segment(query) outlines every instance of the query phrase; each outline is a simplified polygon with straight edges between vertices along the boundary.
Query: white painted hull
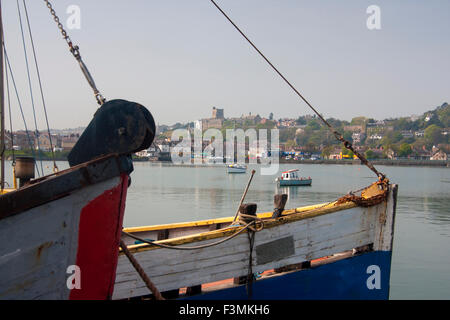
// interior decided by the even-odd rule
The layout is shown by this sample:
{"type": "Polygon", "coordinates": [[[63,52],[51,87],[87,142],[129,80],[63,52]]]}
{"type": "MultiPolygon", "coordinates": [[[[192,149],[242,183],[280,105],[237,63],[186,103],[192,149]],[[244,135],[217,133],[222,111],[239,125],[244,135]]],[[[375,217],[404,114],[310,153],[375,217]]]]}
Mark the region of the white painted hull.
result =
{"type": "MultiPolygon", "coordinates": [[[[58,194],[62,188],[55,188],[54,199],[28,209],[10,214],[2,209],[0,223],[0,300],[69,299],[106,299],[111,296],[117,260],[117,248],[123,216],[124,202],[128,181],[128,174],[117,175],[113,173],[97,183],[93,182],[89,185],[81,183],[81,187],[70,192],[58,194]],[[79,288],[75,287],[76,281],[68,281],[69,277],[74,280],[75,270],[79,266],[79,288]],[[100,265],[96,258],[107,261],[109,265],[100,265]],[[90,231],[97,228],[97,234],[90,231]],[[91,239],[98,239],[93,244],[91,239]]],[[[78,170],[70,169],[55,176],[47,177],[35,185],[9,193],[9,197],[20,196],[27,188],[32,189],[37,201],[41,201],[44,196],[39,197],[40,193],[59,185],[55,181],[70,181],[77,180],[74,174],[86,169],[83,167],[78,170]]],[[[106,161],[93,164],[87,171],[97,168],[111,170],[117,161],[113,158],[111,162],[106,161]]],[[[85,172],[80,173],[94,180],[95,171],[85,172]]]]}
{"type": "Polygon", "coordinates": [[[227,172],[230,173],[246,173],[246,167],[232,167],[228,166],[227,168],[227,172]]]}

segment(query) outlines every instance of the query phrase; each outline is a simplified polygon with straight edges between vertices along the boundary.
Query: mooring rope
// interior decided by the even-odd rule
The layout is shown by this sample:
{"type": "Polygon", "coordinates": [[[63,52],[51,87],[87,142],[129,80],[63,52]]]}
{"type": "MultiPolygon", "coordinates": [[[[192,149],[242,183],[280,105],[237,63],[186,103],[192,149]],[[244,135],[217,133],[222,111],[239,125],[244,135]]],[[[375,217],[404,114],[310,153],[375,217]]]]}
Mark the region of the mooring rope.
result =
{"type": "Polygon", "coordinates": [[[128,249],[124,242],[120,239],[120,246],[127,257],[146,285],[149,290],[151,291],[154,296],[156,300],[166,300],[162,296],[158,289],[153,283],[140,265],[128,249]]]}
{"type": "MultiPolygon", "coordinates": [[[[230,240],[237,236],[247,229],[251,230],[252,225],[258,223],[254,220],[244,225],[242,229],[241,229],[229,236],[225,238],[215,242],[203,245],[187,247],[182,247],[174,245],[167,245],[160,243],[155,243],[154,241],[150,241],[146,239],[141,238],[130,233],[123,231],[122,230],[122,234],[130,237],[134,239],[153,246],[169,249],[180,250],[196,250],[210,247],[215,246],[230,240]]],[[[255,231],[260,231],[264,227],[259,227],[252,229],[255,231]]],[[[240,225],[238,225],[227,226],[227,228],[236,227],[240,225]]]]}

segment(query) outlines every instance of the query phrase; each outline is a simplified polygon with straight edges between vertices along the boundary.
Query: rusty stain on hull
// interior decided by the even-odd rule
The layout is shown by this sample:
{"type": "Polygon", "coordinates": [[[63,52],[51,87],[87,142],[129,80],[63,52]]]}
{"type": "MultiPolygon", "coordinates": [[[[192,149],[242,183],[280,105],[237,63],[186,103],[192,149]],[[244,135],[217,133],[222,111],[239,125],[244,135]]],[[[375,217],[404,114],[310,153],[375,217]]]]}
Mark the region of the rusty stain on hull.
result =
{"type": "Polygon", "coordinates": [[[39,262],[41,257],[44,250],[51,247],[53,245],[53,241],[47,241],[40,245],[37,249],[36,255],[36,259],[37,265],[39,262]]]}

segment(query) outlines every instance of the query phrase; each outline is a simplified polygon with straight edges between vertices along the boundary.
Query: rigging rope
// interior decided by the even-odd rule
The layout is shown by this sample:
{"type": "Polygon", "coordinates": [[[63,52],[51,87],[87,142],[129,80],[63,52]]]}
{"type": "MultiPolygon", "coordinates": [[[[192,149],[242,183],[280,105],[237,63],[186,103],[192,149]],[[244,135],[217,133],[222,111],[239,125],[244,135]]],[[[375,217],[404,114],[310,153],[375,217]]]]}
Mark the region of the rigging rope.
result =
{"type": "Polygon", "coordinates": [[[288,85],[292,89],[312,110],[322,121],[328,128],[333,134],[337,140],[342,142],[346,148],[352,151],[361,161],[364,164],[378,176],[380,180],[384,180],[386,176],[375,168],[363,155],[356,151],[350,142],[344,139],[342,135],[334,129],[314,107],[303,96],[287,79],[271,62],[253,43],[241,30],[229,17],[217,4],[214,0],[210,0],[212,3],[222,14],[234,27],[272,68],[288,85]]]}
{"type": "Polygon", "coordinates": [[[5,68],[5,72],[7,99],[9,114],[10,134],[11,140],[12,158],[13,158],[12,165],[14,168],[15,164],[15,159],[14,140],[13,130],[12,119],[12,114],[11,109],[10,96],[9,79],[8,68],[5,68]]]}
{"type": "Polygon", "coordinates": [[[79,46],[73,44],[69,36],[61,23],[59,18],[56,13],[51,4],[48,0],[44,0],[54,20],[57,24],[58,28],[60,31],[64,39],[67,43],[70,51],[75,58],[78,62],[83,73],[86,79],[93,90],[94,91],[94,95],[97,101],[100,106],[106,102],[106,100],[96,87],[94,80],[91,75],[87,67],[82,60],[79,50],[79,46]]]}
{"type": "Polygon", "coordinates": [[[21,33],[24,52],[24,55],[27,73],[29,89],[30,93],[31,102],[35,127],[35,134],[37,142],[37,148],[38,158],[35,160],[40,160],[41,170],[42,175],[44,175],[42,159],[41,152],[39,137],[39,132],[38,130],[36,116],[34,100],[30,73],[28,61],[28,56],[26,47],[25,38],[22,22],[21,14],[20,9],[19,2],[20,1],[16,0],[19,20],[21,33]]]}
{"type": "MultiPolygon", "coordinates": [[[[20,99],[15,81],[10,63],[9,58],[7,54],[5,43],[3,41],[3,49],[7,66],[9,70],[12,82],[15,92],[19,107],[20,108],[21,114],[23,120],[26,133],[27,137],[33,157],[36,158],[34,151],[34,146],[31,140],[23,111],[22,105],[20,99]]],[[[36,171],[39,177],[40,176],[39,169],[37,164],[35,161],[36,171]]]]}
{"type": "Polygon", "coordinates": [[[39,85],[44,112],[49,140],[51,151],[53,162],[53,171],[56,172],[58,171],[58,168],[56,164],[55,155],[53,147],[52,137],[51,136],[47,112],[42,85],[37,59],[34,42],[32,34],[30,22],[26,4],[25,0],[23,0],[23,4],[30,38],[33,55],[35,64],[38,81],[39,85]]]}

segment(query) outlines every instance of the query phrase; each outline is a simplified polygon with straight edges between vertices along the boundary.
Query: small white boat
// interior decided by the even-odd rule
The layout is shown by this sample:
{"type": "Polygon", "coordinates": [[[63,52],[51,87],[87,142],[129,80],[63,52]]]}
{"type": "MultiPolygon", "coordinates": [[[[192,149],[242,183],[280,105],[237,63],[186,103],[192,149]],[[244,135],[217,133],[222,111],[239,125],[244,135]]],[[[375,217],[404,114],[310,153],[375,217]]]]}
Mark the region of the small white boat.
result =
{"type": "Polygon", "coordinates": [[[227,172],[230,173],[246,173],[247,167],[246,165],[238,164],[229,164],[231,165],[227,165],[227,172]]]}
{"type": "Polygon", "coordinates": [[[299,177],[297,173],[300,170],[296,169],[292,169],[294,170],[289,170],[282,173],[282,176],[277,178],[276,180],[279,186],[309,186],[312,184],[312,180],[309,176],[308,178],[304,177],[299,177]]]}

